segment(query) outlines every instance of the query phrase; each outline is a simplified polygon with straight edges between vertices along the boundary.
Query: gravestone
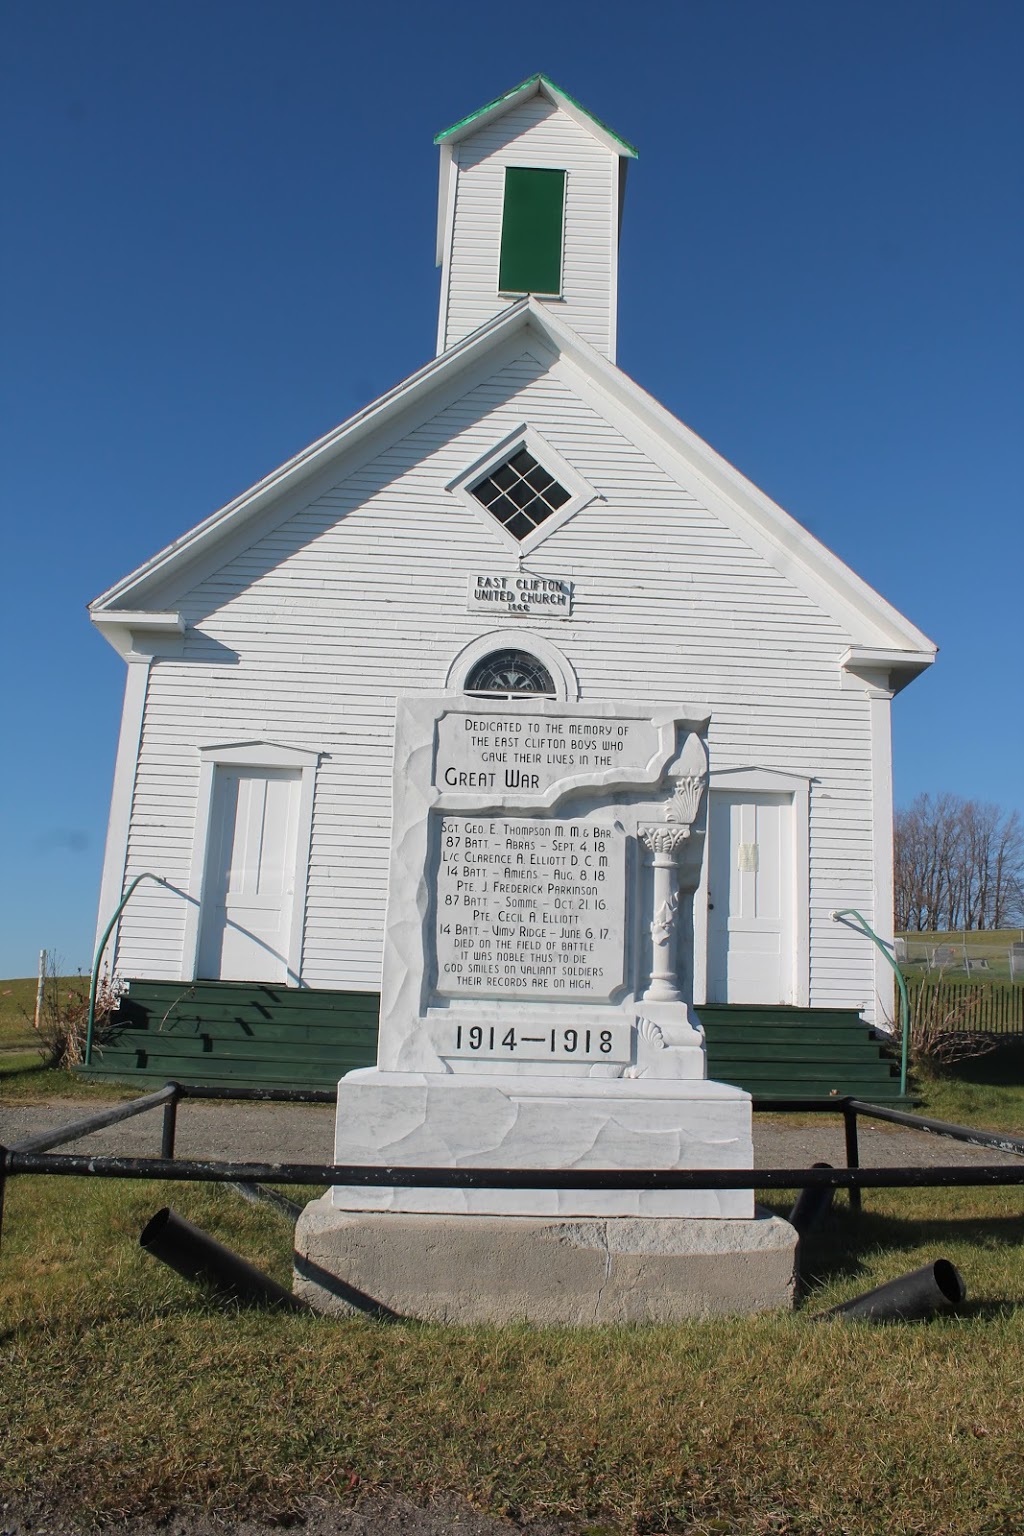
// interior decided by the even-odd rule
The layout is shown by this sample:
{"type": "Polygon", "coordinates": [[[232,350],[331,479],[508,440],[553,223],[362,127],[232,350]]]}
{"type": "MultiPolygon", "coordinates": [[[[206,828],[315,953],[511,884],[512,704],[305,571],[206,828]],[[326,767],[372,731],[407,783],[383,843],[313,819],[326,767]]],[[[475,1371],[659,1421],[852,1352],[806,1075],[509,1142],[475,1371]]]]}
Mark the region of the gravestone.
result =
{"type": "MultiPolygon", "coordinates": [[[[334,1161],[408,1167],[543,1169],[751,1168],[751,1103],[745,1091],[707,1079],[703,1032],[692,1006],[692,904],[700,875],[706,814],[707,716],[629,704],[447,698],[399,700],[397,709],[391,858],[377,1067],[352,1072],[339,1083],[334,1161]]],[[[606,1291],[603,1316],[632,1317],[781,1304],[792,1294],[792,1228],[755,1216],[752,1190],[570,1189],[548,1189],[338,1187],[306,1210],[297,1234],[299,1291],[319,1305],[345,1304],[321,1280],[329,1271],[394,1310],[462,1319],[513,1316],[580,1322],[606,1291]],[[446,1255],[433,1279],[424,1272],[424,1253],[446,1255]],[[727,1252],[737,1259],[732,1286],[717,1267],[727,1252]],[[651,1282],[642,1293],[629,1277],[644,1273],[651,1282]],[[607,1285],[613,1249],[619,1280],[607,1285]]]]}

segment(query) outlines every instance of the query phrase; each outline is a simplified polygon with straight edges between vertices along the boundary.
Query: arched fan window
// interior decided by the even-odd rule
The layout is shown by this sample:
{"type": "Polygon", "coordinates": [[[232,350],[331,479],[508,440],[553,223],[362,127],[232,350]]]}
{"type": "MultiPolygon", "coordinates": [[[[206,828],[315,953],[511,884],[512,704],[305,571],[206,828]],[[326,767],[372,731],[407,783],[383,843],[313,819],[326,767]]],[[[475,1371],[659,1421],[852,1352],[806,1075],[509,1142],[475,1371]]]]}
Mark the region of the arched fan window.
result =
{"type": "Polygon", "coordinates": [[[466,679],[464,692],[478,696],[504,698],[526,695],[556,698],[556,689],[550,673],[533,655],[521,650],[507,649],[490,653],[475,663],[466,679]]]}

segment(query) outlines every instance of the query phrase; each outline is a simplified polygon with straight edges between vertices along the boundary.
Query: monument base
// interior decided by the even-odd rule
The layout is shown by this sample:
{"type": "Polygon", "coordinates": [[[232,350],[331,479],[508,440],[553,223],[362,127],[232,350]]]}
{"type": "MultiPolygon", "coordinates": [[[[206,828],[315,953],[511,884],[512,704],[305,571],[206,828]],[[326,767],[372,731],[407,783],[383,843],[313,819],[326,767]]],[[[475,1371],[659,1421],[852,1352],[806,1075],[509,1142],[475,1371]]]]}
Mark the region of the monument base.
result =
{"type": "MultiPolygon", "coordinates": [[[[338,1087],[335,1162],[412,1168],[598,1170],[750,1169],[753,1164],[751,1098],[732,1085],[701,1079],[558,1077],[531,1072],[479,1076],[463,1073],[396,1073],[367,1067],[347,1074],[338,1087]]],[[[330,1199],[336,1210],[499,1216],[722,1218],[748,1220],[754,1215],[753,1190],[522,1189],[373,1187],[352,1185],[333,1188],[330,1199]]]]}
{"type": "Polygon", "coordinates": [[[333,1314],[365,1312],[453,1324],[525,1322],[556,1325],[663,1323],[700,1315],[749,1313],[792,1306],[795,1288],[797,1234],[787,1221],[760,1211],[751,1219],[622,1218],[565,1220],[542,1217],[443,1216],[384,1212],[348,1212],[335,1209],[329,1194],[305,1207],[295,1232],[295,1293],[318,1311],[333,1314]]]}

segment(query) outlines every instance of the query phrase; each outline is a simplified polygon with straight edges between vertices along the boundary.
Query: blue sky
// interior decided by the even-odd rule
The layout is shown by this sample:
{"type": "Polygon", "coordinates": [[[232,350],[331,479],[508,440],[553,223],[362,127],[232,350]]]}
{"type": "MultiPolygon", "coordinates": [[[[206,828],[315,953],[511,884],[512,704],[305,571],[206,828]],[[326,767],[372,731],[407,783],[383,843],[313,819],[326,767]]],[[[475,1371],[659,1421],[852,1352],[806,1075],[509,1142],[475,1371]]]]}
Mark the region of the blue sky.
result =
{"type": "Polygon", "coordinates": [[[458,0],[443,6],[268,0],[8,0],[0,6],[2,157],[0,433],[5,479],[1,976],[31,974],[40,946],[88,969],[124,668],[87,622],[84,604],[144,559],[434,354],[436,132],[540,68],[640,148],[627,195],[620,288],[620,365],[785,507],[941,645],[939,664],[895,703],[896,801],[943,789],[1023,809],[1021,475],[1024,470],[1024,8],[1015,0],[635,1],[627,8],[597,0],[521,0],[513,12],[458,0]]]}

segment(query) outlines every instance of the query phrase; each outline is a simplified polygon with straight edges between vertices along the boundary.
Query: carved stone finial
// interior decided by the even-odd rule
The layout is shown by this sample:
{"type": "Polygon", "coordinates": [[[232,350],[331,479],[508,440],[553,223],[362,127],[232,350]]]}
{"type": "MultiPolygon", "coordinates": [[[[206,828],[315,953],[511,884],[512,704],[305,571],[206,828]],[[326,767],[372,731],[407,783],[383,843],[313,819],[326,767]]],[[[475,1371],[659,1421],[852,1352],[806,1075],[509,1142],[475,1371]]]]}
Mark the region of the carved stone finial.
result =
{"type": "Polygon", "coordinates": [[[666,822],[684,824],[689,828],[695,819],[698,811],[705,784],[704,776],[691,775],[682,777],[677,782],[673,797],[666,810],[666,822]]]}

